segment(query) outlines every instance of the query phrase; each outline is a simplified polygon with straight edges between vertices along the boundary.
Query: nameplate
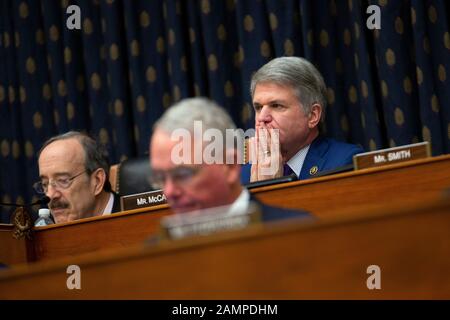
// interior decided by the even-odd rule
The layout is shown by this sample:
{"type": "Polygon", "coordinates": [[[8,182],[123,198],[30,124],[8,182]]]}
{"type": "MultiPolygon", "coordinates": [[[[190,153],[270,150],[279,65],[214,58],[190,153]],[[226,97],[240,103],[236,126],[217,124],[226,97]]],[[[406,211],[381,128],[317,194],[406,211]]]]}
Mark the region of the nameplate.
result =
{"type": "Polygon", "coordinates": [[[259,223],[261,220],[260,210],[252,205],[247,212],[235,213],[227,211],[226,207],[215,208],[189,213],[176,214],[163,217],[161,220],[161,238],[164,240],[177,240],[194,236],[204,236],[219,232],[234,230],[243,229],[252,224],[259,223]]]}
{"type": "Polygon", "coordinates": [[[413,144],[396,147],[363,153],[358,154],[353,156],[353,161],[355,170],[382,166],[388,164],[397,163],[430,157],[431,155],[431,150],[429,142],[422,142],[413,144]]]}
{"type": "Polygon", "coordinates": [[[121,211],[150,207],[167,203],[166,198],[162,190],[156,190],[158,191],[153,191],[136,194],[124,196],[122,196],[120,200],[121,202],[121,211]]]}

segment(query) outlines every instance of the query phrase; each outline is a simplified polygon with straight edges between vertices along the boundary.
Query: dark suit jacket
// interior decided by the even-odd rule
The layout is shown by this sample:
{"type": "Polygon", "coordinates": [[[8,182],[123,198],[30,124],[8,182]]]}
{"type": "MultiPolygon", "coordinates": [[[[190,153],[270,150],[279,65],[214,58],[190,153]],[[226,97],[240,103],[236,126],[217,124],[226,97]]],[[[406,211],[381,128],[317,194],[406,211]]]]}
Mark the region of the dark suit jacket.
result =
{"type": "Polygon", "coordinates": [[[120,197],[117,193],[113,193],[114,197],[114,201],[112,211],[111,213],[116,213],[121,211],[120,202],[120,197]]]}
{"type": "Polygon", "coordinates": [[[258,200],[252,195],[250,197],[250,201],[256,203],[261,207],[262,215],[262,222],[266,222],[285,219],[290,218],[313,218],[309,213],[303,210],[295,210],[287,209],[276,207],[269,206],[264,204],[258,200]]]}
{"type": "MultiPolygon", "coordinates": [[[[305,159],[300,175],[299,179],[306,179],[312,177],[319,172],[338,168],[352,163],[353,155],[360,153],[365,151],[360,146],[341,142],[332,139],[318,136],[311,144],[305,159]]],[[[243,185],[250,183],[251,168],[251,164],[247,164],[242,167],[241,182],[243,185]]]]}

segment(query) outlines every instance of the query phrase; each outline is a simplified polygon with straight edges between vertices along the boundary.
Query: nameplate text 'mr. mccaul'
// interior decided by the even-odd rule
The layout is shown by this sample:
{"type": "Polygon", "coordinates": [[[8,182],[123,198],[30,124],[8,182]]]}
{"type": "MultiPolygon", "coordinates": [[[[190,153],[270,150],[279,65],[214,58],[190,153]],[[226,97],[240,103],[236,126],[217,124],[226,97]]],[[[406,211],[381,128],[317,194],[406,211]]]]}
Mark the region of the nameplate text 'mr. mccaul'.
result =
{"type": "Polygon", "coordinates": [[[121,197],[121,211],[148,207],[152,207],[158,205],[167,203],[166,196],[164,195],[162,190],[156,190],[158,191],[153,191],[136,194],[130,195],[125,196],[121,197]]]}
{"type": "Polygon", "coordinates": [[[355,170],[375,167],[382,166],[388,164],[396,163],[430,157],[431,155],[430,145],[429,142],[422,142],[413,144],[396,147],[358,154],[353,157],[353,161],[355,170]]]}

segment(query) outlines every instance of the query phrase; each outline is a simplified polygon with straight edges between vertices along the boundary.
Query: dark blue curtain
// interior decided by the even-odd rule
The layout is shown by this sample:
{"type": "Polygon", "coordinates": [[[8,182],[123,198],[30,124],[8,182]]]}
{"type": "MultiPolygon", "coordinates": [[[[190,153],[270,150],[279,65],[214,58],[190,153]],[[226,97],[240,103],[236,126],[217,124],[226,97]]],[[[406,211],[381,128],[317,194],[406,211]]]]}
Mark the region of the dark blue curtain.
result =
{"type": "MultiPolygon", "coordinates": [[[[449,89],[450,65],[449,4],[445,1],[388,1],[262,0],[232,1],[196,0],[137,1],[1,0],[0,8],[0,201],[21,203],[37,200],[30,185],[38,178],[36,154],[43,142],[51,136],[71,130],[81,130],[92,134],[108,147],[112,163],[146,153],[153,123],[170,104],[185,97],[200,95],[211,97],[226,108],[238,124],[245,128],[252,127],[253,115],[249,93],[249,80],[253,72],[274,57],[289,55],[303,56],[312,61],[323,74],[328,87],[328,107],[325,129],[327,134],[338,139],[361,144],[367,150],[406,144],[426,140],[431,142],[434,156],[450,151],[450,122],[449,89]],[[381,29],[374,31],[366,28],[366,8],[373,3],[381,8],[381,29]],[[73,3],[81,8],[81,30],[68,30],[66,8],[73,3]]],[[[9,211],[2,210],[2,221],[9,221],[9,211]]]]}

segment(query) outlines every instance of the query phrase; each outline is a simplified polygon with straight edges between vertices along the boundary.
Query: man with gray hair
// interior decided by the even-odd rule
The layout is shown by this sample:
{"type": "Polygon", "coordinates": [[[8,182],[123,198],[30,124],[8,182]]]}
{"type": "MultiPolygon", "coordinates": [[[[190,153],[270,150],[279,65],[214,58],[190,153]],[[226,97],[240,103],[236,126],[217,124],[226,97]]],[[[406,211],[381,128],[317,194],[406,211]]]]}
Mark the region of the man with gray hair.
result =
{"type": "Polygon", "coordinates": [[[71,131],[51,138],[44,143],[38,155],[38,161],[40,181],[36,182],[33,187],[40,194],[44,194],[50,198],[49,208],[56,223],[67,222],[83,218],[110,214],[114,212],[120,211],[119,197],[112,192],[108,177],[109,173],[109,165],[107,157],[95,140],[85,134],[75,131],[71,131]]]}
{"type": "Polygon", "coordinates": [[[326,101],[326,88],[323,78],[317,69],[308,60],[298,57],[281,57],[272,60],[263,66],[253,75],[250,88],[255,114],[255,137],[250,140],[250,149],[253,156],[252,164],[244,166],[242,182],[245,183],[275,178],[285,175],[295,174],[298,179],[305,179],[311,177],[322,171],[338,168],[352,163],[352,156],[363,151],[359,146],[340,142],[320,136],[319,126],[325,115],[326,101]],[[268,174],[264,167],[275,161],[277,170],[268,174]]]}
{"type": "MultiPolygon", "coordinates": [[[[241,164],[236,160],[240,157],[235,143],[224,143],[228,130],[237,128],[225,110],[212,101],[205,98],[191,98],[185,99],[174,105],[155,123],[153,134],[150,141],[150,163],[152,170],[152,183],[155,188],[162,189],[172,210],[176,213],[182,213],[216,207],[229,207],[230,212],[243,211],[247,210],[250,200],[254,201],[247,189],[243,188],[240,181],[241,164]],[[205,140],[211,141],[213,135],[215,139],[212,143],[218,147],[213,152],[209,152],[211,143],[206,145],[205,140]],[[216,161],[208,161],[207,156],[213,156],[216,161]],[[227,162],[227,159],[235,159],[227,162]]],[[[263,221],[292,217],[301,217],[310,216],[305,212],[300,212],[261,205],[262,217],[263,221]]]]}

